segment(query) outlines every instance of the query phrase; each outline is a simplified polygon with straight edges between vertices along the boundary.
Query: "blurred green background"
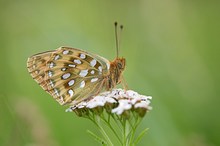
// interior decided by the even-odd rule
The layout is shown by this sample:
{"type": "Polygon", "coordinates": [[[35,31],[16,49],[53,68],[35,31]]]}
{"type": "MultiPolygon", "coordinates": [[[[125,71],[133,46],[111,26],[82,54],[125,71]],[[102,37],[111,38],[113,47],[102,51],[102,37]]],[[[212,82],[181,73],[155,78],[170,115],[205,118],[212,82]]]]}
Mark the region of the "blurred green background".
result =
{"type": "Polygon", "coordinates": [[[124,75],[130,88],[142,94],[153,96],[152,104],[153,110],[146,115],[139,129],[149,128],[148,132],[139,144],[141,146],[215,146],[220,145],[220,114],[219,86],[220,78],[219,74],[220,40],[220,1],[160,0],[138,0],[134,1],[124,0],[119,1],[113,0],[72,0],[61,1],[55,0],[40,1],[28,0],[0,0],[0,62],[1,68],[0,75],[0,146],[22,146],[26,145],[37,146],[50,145],[59,146],[98,145],[86,132],[87,129],[94,130],[93,124],[88,120],[81,118],[72,113],[65,113],[66,107],[62,107],[45,92],[36,83],[27,72],[26,63],[28,57],[36,53],[55,49],[61,46],[69,46],[83,49],[100,55],[111,60],[116,56],[113,24],[116,20],[124,25],[120,55],[127,59],[127,67],[124,75]]]}

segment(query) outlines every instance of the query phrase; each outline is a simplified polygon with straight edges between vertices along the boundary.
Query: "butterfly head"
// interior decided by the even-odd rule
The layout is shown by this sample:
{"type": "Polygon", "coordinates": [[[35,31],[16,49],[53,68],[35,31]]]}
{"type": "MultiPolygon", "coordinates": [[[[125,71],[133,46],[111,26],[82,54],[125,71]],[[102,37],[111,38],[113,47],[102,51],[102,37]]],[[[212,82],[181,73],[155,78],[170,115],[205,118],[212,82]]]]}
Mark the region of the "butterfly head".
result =
{"type": "Polygon", "coordinates": [[[115,86],[116,84],[120,84],[121,82],[122,74],[125,68],[126,62],[125,58],[116,58],[115,60],[111,62],[110,69],[110,81],[109,85],[110,85],[109,87],[111,88],[115,86]]]}
{"type": "Polygon", "coordinates": [[[121,72],[124,71],[126,62],[125,59],[126,58],[116,58],[115,61],[115,63],[117,70],[121,72]]]}

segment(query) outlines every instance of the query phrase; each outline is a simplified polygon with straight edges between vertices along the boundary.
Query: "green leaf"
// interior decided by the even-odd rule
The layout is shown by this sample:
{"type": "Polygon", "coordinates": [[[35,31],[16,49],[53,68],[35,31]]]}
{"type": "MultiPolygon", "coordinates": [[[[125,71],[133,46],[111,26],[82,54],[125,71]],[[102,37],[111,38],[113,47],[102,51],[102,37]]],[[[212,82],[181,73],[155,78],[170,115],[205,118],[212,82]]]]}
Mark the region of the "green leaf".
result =
{"type": "Polygon", "coordinates": [[[138,143],[142,138],[147,131],[149,129],[147,128],[145,129],[139,134],[134,143],[134,145],[137,145],[138,143]]]}

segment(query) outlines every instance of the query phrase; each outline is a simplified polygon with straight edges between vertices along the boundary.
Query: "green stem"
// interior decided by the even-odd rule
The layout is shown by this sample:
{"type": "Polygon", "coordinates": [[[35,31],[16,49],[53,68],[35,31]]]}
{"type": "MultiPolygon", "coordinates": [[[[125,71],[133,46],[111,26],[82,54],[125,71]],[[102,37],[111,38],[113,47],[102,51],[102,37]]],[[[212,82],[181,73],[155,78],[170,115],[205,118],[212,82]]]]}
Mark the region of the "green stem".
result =
{"type": "Polygon", "coordinates": [[[106,125],[110,128],[117,138],[118,140],[121,144],[122,146],[122,141],[121,140],[117,133],[112,126],[109,121],[111,120],[107,119],[109,120],[107,121],[104,116],[102,118],[106,125]]]}
{"type": "Polygon", "coordinates": [[[126,129],[127,131],[126,124],[126,120],[124,119],[122,119],[123,125],[123,146],[126,146],[126,143],[127,139],[126,141],[127,135],[126,129]]]}
{"type": "Polygon", "coordinates": [[[119,128],[121,132],[123,131],[123,127],[121,122],[119,122],[120,120],[117,114],[117,119],[112,113],[111,117],[115,120],[114,121],[119,128]]]}
{"type": "Polygon", "coordinates": [[[114,146],[109,137],[101,125],[100,119],[99,118],[101,117],[97,116],[95,117],[97,117],[96,120],[97,125],[101,133],[102,133],[106,140],[109,146],[114,146]]]}
{"type": "Polygon", "coordinates": [[[132,127],[130,140],[129,145],[134,145],[134,136],[136,132],[137,128],[142,120],[142,118],[138,117],[137,117],[134,123],[134,126],[132,127]]]}
{"type": "Polygon", "coordinates": [[[88,117],[88,119],[92,121],[98,128],[99,130],[102,134],[105,139],[108,146],[114,146],[110,139],[102,127],[100,123],[101,122],[98,122],[97,118],[93,115],[92,119],[91,117],[88,117]]]}

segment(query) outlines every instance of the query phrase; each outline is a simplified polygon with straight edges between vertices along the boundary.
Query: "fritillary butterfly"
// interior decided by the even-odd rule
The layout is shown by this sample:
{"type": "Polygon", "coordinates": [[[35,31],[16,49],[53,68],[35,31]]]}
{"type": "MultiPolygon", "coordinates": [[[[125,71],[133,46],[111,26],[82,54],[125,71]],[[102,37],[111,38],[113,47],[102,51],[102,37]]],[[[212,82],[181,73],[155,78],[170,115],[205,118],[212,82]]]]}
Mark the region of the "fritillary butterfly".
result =
{"type": "MultiPolygon", "coordinates": [[[[74,105],[95,95],[99,93],[104,90],[109,90],[113,89],[116,85],[120,83],[122,79],[122,73],[125,68],[125,58],[120,58],[118,57],[112,61],[108,61],[108,60],[100,56],[79,49],[67,47],[61,47],[56,50],[36,54],[28,58],[27,65],[28,70],[34,80],[47,92],[53,97],[62,105],[66,104],[70,104],[74,105]]],[[[117,33],[117,23],[115,23],[116,37],[116,43],[118,46],[117,33]]]]}

